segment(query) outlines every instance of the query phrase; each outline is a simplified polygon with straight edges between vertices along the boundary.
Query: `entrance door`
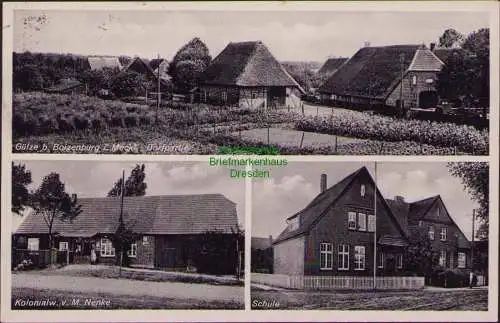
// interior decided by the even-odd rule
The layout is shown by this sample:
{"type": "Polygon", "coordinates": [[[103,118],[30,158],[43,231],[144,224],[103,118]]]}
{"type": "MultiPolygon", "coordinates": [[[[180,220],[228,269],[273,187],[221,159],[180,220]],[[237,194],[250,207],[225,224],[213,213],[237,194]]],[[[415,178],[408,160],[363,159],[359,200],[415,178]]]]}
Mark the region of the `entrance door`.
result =
{"type": "Polygon", "coordinates": [[[268,105],[273,107],[284,106],[286,103],[286,88],[284,87],[270,87],[268,91],[268,105]]]}
{"type": "Polygon", "coordinates": [[[175,268],[177,263],[177,249],[173,248],[165,248],[159,252],[159,256],[157,260],[157,267],[164,268],[175,268]]]}
{"type": "Polygon", "coordinates": [[[387,273],[394,273],[396,265],[395,255],[391,253],[388,253],[386,256],[386,262],[385,264],[387,273]]]}
{"type": "Polygon", "coordinates": [[[434,108],[437,106],[438,102],[438,97],[436,92],[434,91],[424,91],[419,93],[419,108],[424,109],[434,108]]]}

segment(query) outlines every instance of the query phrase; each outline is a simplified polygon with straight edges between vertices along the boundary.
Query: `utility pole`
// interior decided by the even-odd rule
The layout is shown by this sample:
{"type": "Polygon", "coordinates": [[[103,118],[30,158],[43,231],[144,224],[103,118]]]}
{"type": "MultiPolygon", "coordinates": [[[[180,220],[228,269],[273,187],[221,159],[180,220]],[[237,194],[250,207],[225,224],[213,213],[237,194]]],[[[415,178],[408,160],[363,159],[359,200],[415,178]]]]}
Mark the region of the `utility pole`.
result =
{"type": "Polygon", "coordinates": [[[399,100],[400,104],[399,108],[402,115],[403,115],[404,111],[403,94],[404,73],[404,64],[405,58],[403,52],[400,56],[401,70],[401,80],[400,93],[399,100]]]}
{"type": "Polygon", "coordinates": [[[375,165],[374,188],[374,233],[373,238],[374,236],[373,243],[374,247],[373,268],[373,289],[376,289],[376,280],[377,258],[377,232],[376,234],[377,228],[377,162],[375,162],[374,167],[375,165]]]}
{"type": "Polygon", "coordinates": [[[158,124],[158,117],[160,105],[161,98],[160,85],[160,69],[161,63],[160,59],[160,55],[158,52],[158,60],[159,62],[157,70],[157,100],[156,117],[156,121],[158,124]]]}
{"type": "MultiPolygon", "coordinates": [[[[120,206],[119,223],[119,228],[118,230],[119,234],[122,234],[123,222],[123,209],[125,190],[125,185],[124,178],[125,172],[126,171],[122,170],[122,177],[121,198],[120,206]]],[[[123,262],[123,246],[122,241],[120,236],[118,242],[120,245],[120,260],[119,273],[119,277],[121,277],[121,274],[123,262]]]]}
{"type": "Polygon", "coordinates": [[[471,258],[471,269],[474,270],[474,253],[475,235],[475,209],[473,209],[472,220],[472,241],[471,258]]]}

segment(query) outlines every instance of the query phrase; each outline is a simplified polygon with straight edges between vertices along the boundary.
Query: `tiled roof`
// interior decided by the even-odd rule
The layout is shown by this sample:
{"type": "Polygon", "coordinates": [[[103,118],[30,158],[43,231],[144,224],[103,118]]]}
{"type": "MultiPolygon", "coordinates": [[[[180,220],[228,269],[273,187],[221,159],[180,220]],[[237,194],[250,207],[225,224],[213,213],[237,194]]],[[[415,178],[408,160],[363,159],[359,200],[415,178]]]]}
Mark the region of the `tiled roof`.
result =
{"type": "Polygon", "coordinates": [[[412,220],[421,220],[427,213],[434,203],[438,200],[439,196],[440,195],[436,195],[419,201],[414,202],[410,204],[409,213],[409,218],[412,220]]]}
{"type": "Polygon", "coordinates": [[[454,55],[464,55],[466,51],[460,48],[436,48],[433,52],[435,56],[437,56],[443,63],[447,64],[448,60],[454,55]]]}
{"type": "MultiPolygon", "coordinates": [[[[159,196],[125,197],[124,202],[123,215],[125,224],[137,233],[144,234],[197,234],[212,230],[218,230],[229,233],[237,227],[236,205],[221,194],[203,194],[201,195],[173,195],[159,196]]],[[[97,233],[114,233],[118,225],[120,209],[120,198],[108,197],[104,198],[82,198],[77,200],[82,207],[82,213],[74,219],[72,223],[68,222],[55,221],[53,231],[68,236],[91,236],[97,233]]],[[[48,228],[41,216],[31,213],[17,230],[15,234],[37,234],[48,233],[48,228]]]]}
{"type": "Polygon", "coordinates": [[[430,71],[439,72],[442,68],[444,64],[433,52],[428,49],[418,49],[408,70],[413,71],[430,71]]]}
{"type": "Polygon", "coordinates": [[[362,48],[352,57],[346,62],[320,87],[318,91],[323,93],[384,99],[391,93],[394,88],[401,80],[401,65],[403,65],[403,70],[407,71],[417,50],[422,45],[393,45],[395,46],[373,47],[366,47],[362,48]],[[400,55],[404,56],[403,64],[400,63],[400,55]]]}
{"type": "Polygon", "coordinates": [[[383,235],[379,238],[378,243],[382,245],[394,246],[403,247],[408,246],[409,244],[407,240],[400,236],[383,235]]]}
{"type": "Polygon", "coordinates": [[[404,201],[394,200],[390,199],[386,199],[386,201],[393,214],[394,214],[399,224],[405,233],[408,234],[408,220],[410,205],[404,201]]]}
{"type": "Polygon", "coordinates": [[[318,71],[317,73],[320,74],[325,75],[329,75],[333,73],[344,63],[349,59],[347,58],[329,58],[321,67],[318,71]]]}
{"type": "Polygon", "coordinates": [[[202,83],[216,85],[255,86],[287,86],[300,88],[297,82],[288,74],[263,43],[259,41],[251,41],[247,42],[229,43],[223,51],[214,59],[203,73],[201,77],[202,83]]]}

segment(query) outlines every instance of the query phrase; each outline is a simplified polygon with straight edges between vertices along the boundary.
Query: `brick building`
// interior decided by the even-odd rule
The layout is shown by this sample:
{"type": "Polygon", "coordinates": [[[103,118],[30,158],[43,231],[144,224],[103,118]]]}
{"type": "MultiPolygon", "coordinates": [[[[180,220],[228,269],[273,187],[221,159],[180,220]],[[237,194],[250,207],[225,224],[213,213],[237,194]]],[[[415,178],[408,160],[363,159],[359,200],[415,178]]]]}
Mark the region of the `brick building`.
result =
{"type": "Polygon", "coordinates": [[[405,202],[403,198],[385,199],[377,188],[377,206],[375,214],[375,184],[367,169],[363,167],[348,176],[338,183],[327,189],[326,175],[322,175],[320,194],[302,210],[287,219],[287,226],[273,243],[274,255],[274,273],[290,275],[331,276],[372,276],[374,256],[374,230],[376,225],[377,257],[377,276],[394,276],[408,274],[405,255],[414,230],[427,230],[433,251],[439,254],[440,264],[445,268],[468,268],[470,263],[469,242],[463,233],[448,213],[440,197],[438,196],[411,203],[405,202]]]}
{"type": "MultiPolygon", "coordinates": [[[[126,227],[138,235],[137,241],[132,244],[128,254],[131,265],[153,268],[184,269],[193,264],[191,257],[196,237],[209,231],[216,231],[222,233],[228,244],[232,243],[232,233],[237,227],[236,205],[221,194],[204,194],[202,195],[180,195],[129,197],[124,198],[123,216],[126,227]]],[[[96,250],[98,263],[111,264],[116,263],[116,254],[111,240],[119,225],[120,198],[108,197],[104,198],[86,198],[78,199],[78,203],[82,206],[82,213],[71,222],[55,221],[52,230],[55,240],[55,247],[62,251],[70,250],[73,262],[90,263],[90,254],[92,249],[96,250]]],[[[47,250],[49,246],[48,228],[42,217],[31,212],[14,234],[13,248],[35,252],[39,250],[47,250]]]]}

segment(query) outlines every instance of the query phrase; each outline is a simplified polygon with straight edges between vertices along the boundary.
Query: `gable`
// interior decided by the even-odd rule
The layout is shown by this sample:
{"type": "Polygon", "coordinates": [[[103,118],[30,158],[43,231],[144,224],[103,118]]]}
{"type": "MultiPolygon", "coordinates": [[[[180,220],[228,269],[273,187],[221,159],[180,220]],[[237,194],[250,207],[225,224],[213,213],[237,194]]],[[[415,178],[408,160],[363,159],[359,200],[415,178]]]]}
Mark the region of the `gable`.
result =
{"type": "Polygon", "coordinates": [[[415,54],[414,58],[409,67],[408,70],[413,71],[430,71],[439,72],[444,64],[433,52],[427,49],[418,49],[415,54]]]}
{"type": "MultiPolygon", "coordinates": [[[[295,218],[299,218],[299,225],[297,229],[293,229],[289,226],[282,232],[274,242],[275,244],[285,240],[293,238],[303,234],[307,234],[327,213],[339,203],[346,207],[353,206],[359,206],[373,210],[374,192],[375,185],[373,180],[366,167],[362,167],[319,195],[301,211],[287,219],[290,220],[295,218]],[[362,200],[356,197],[360,194],[361,184],[365,184],[365,196],[362,200]]],[[[389,208],[381,193],[377,189],[378,199],[377,206],[385,210],[390,218],[388,224],[384,230],[387,234],[393,234],[406,239],[404,232],[389,208]]]]}

